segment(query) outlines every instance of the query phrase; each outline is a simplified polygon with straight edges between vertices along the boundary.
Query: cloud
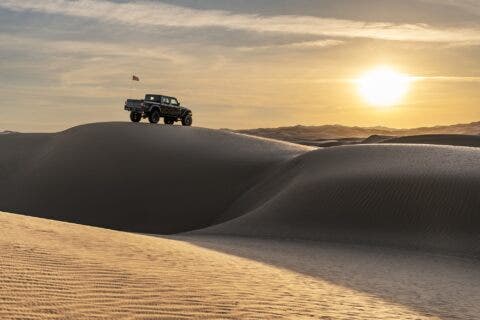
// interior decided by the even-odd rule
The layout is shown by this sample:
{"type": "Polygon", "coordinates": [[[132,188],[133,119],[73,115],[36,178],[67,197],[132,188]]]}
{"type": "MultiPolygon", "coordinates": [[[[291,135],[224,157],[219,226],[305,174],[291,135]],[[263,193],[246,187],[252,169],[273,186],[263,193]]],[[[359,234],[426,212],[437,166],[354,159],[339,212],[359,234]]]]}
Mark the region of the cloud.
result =
{"type": "Polygon", "coordinates": [[[131,77],[132,73],[140,72],[142,81],[158,82],[158,74],[160,69],[164,73],[172,74],[176,68],[181,68],[186,65],[190,65],[195,58],[177,51],[173,48],[156,45],[146,45],[139,43],[125,43],[121,44],[106,42],[74,41],[61,41],[10,35],[0,33],[0,43],[4,56],[9,56],[0,66],[1,72],[9,75],[0,80],[3,89],[10,92],[9,96],[19,96],[11,93],[21,89],[30,93],[26,96],[38,96],[46,91],[48,96],[52,95],[52,87],[55,96],[108,98],[116,97],[131,84],[131,77]],[[22,52],[35,52],[35,59],[24,58],[22,52]]]}
{"type": "Polygon", "coordinates": [[[477,0],[420,0],[420,1],[437,5],[446,5],[455,7],[465,11],[472,14],[479,15],[480,15],[480,2],[477,0]]]}
{"type": "Polygon", "coordinates": [[[279,49],[301,49],[318,48],[322,48],[338,46],[344,44],[344,41],[331,39],[325,39],[327,40],[306,41],[275,45],[257,46],[245,46],[236,48],[240,51],[253,51],[258,50],[279,49]]]}
{"type": "Polygon", "coordinates": [[[154,45],[144,45],[123,43],[123,44],[103,42],[77,41],[64,41],[46,40],[20,36],[14,36],[0,33],[0,43],[2,47],[11,49],[28,48],[33,49],[37,52],[40,51],[55,54],[61,53],[68,54],[75,56],[83,55],[91,57],[125,57],[142,58],[152,60],[167,60],[174,63],[188,63],[190,58],[169,47],[154,45]]]}
{"type": "MultiPolygon", "coordinates": [[[[237,30],[244,30],[256,32],[274,32],[311,35],[344,38],[368,38],[388,40],[438,42],[471,42],[480,40],[480,30],[473,28],[438,28],[423,24],[395,24],[387,22],[370,23],[359,21],[292,15],[267,16],[248,14],[236,14],[231,12],[218,10],[200,10],[157,2],[144,2],[120,3],[101,0],[79,0],[75,1],[59,0],[0,0],[0,8],[16,11],[29,11],[94,19],[111,23],[120,23],[139,26],[144,25],[162,27],[189,28],[216,27],[237,30]]],[[[462,0],[463,5],[476,6],[474,1],[462,0]]]]}

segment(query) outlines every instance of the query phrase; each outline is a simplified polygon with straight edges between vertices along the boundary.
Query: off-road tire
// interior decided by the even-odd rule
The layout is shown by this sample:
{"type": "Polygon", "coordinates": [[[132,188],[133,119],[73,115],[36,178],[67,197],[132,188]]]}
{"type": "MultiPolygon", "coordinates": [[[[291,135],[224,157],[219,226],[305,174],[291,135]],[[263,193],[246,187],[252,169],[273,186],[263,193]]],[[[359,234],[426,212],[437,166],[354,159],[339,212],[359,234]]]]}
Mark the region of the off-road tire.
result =
{"type": "Polygon", "coordinates": [[[187,115],[181,119],[183,120],[181,121],[183,126],[191,126],[193,122],[192,116],[191,115],[187,115]]]}
{"type": "Polygon", "coordinates": [[[142,118],[142,115],[139,113],[135,112],[131,112],[130,115],[130,120],[133,122],[140,122],[142,118]]]}
{"type": "Polygon", "coordinates": [[[150,113],[148,117],[149,122],[153,124],[157,124],[158,123],[160,119],[160,115],[158,111],[154,111],[150,113]]]}
{"type": "Polygon", "coordinates": [[[164,119],[164,123],[167,125],[173,125],[175,121],[175,120],[171,118],[165,117],[164,119]]]}

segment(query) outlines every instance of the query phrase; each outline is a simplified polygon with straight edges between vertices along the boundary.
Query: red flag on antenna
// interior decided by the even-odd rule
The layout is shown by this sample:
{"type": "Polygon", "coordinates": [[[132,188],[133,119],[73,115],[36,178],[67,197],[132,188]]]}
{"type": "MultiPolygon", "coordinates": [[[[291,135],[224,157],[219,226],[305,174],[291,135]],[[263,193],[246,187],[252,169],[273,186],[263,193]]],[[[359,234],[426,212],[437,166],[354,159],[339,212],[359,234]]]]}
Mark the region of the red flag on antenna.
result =
{"type": "Polygon", "coordinates": [[[139,77],[135,75],[132,76],[132,81],[140,81],[139,77]]]}

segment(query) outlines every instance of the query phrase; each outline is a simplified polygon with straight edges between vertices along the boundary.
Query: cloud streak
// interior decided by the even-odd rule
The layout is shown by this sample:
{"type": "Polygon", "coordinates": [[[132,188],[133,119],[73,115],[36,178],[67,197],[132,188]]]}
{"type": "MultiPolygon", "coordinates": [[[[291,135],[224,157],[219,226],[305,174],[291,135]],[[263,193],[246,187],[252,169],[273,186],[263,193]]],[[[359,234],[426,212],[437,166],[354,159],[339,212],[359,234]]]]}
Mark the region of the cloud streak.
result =
{"type": "MultiPolygon", "coordinates": [[[[395,24],[387,22],[369,23],[359,21],[292,15],[267,16],[247,14],[236,14],[231,12],[218,10],[200,10],[157,2],[153,3],[144,2],[126,3],[118,3],[102,0],[79,0],[75,1],[59,0],[0,0],[0,8],[16,11],[29,11],[94,19],[102,22],[177,28],[193,28],[216,27],[234,30],[243,30],[257,32],[277,32],[281,33],[313,35],[341,38],[367,38],[387,40],[435,42],[469,42],[480,41],[480,30],[473,28],[437,28],[424,24],[395,24]]],[[[467,4],[474,2],[463,1],[467,4]]]]}
{"type": "Polygon", "coordinates": [[[153,60],[167,60],[174,63],[188,63],[191,58],[169,47],[154,45],[129,44],[123,43],[124,44],[101,42],[77,41],[57,41],[18,36],[13,36],[6,34],[0,33],[0,45],[13,50],[21,48],[26,48],[40,52],[56,54],[61,53],[75,55],[73,56],[83,55],[93,57],[126,57],[141,58],[153,60]],[[125,50],[126,46],[130,49],[125,50]]]}
{"type": "Polygon", "coordinates": [[[479,15],[480,15],[480,2],[477,0],[422,0],[420,1],[424,2],[437,5],[442,4],[442,5],[446,5],[458,8],[472,14],[479,15]]]}
{"type": "Polygon", "coordinates": [[[267,50],[272,49],[276,50],[281,49],[312,49],[332,47],[338,46],[344,44],[344,41],[329,39],[324,40],[296,42],[285,44],[274,45],[258,46],[252,46],[238,47],[237,49],[240,51],[250,51],[267,50]]]}

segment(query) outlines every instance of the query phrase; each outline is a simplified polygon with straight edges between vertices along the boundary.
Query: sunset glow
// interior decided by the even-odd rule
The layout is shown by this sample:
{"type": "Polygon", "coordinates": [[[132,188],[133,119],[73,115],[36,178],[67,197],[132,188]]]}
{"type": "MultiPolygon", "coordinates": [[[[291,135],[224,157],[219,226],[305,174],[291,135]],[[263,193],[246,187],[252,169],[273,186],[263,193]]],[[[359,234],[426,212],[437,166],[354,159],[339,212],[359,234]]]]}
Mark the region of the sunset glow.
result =
{"type": "Polygon", "coordinates": [[[366,73],[358,79],[357,83],[359,92],[360,94],[368,104],[379,107],[390,107],[399,104],[404,96],[408,93],[412,79],[410,76],[400,73],[389,67],[383,66],[384,67],[379,67],[366,73]]]}
{"type": "Polygon", "coordinates": [[[480,96],[478,92],[480,77],[480,2],[476,0],[361,0],[287,0],[237,1],[149,0],[0,0],[0,95],[0,130],[45,132],[63,130],[76,125],[93,122],[125,121],[123,102],[127,99],[142,99],[148,92],[177,97],[181,103],[195,111],[195,127],[246,129],[301,125],[314,126],[334,123],[349,126],[384,126],[394,128],[406,128],[467,123],[480,120],[480,96]],[[141,81],[132,81],[133,73],[141,81]]]}

